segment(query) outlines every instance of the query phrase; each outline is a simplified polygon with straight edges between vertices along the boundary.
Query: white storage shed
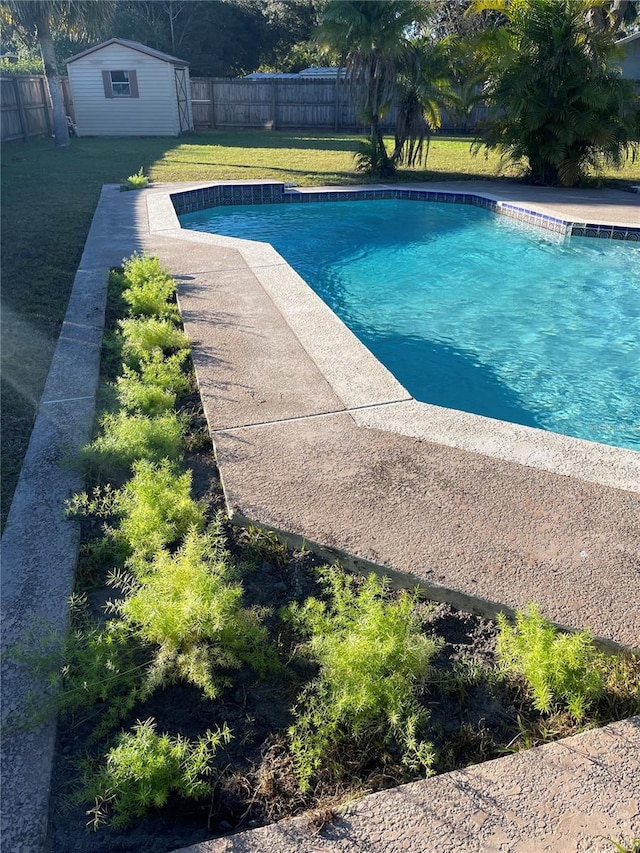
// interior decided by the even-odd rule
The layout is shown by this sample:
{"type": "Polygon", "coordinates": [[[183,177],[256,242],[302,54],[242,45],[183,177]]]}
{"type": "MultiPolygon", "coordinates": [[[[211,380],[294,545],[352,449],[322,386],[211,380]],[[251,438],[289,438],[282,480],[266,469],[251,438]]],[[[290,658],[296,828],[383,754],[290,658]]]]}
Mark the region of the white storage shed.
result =
{"type": "Polygon", "coordinates": [[[139,43],[113,37],[66,60],[74,109],[76,130],[79,136],[175,136],[193,130],[193,123],[189,75],[189,63],[139,43]]]}
{"type": "Polygon", "coordinates": [[[618,63],[621,67],[623,77],[635,80],[640,82],[640,31],[617,41],[616,43],[622,50],[624,54],[622,60],[618,63]]]}

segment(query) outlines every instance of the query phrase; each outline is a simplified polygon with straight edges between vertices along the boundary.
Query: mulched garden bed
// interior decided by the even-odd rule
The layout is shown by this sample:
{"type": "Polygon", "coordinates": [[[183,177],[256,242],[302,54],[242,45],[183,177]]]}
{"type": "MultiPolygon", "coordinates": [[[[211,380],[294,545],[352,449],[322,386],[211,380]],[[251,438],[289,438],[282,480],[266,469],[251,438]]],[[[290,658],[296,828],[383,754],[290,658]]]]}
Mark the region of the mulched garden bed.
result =
{"type": "MultiPolygon", "coordinates": [[[[230,673],[229,684],[214,699],[203,697],[203,690],[179,681],[164,680],[144,701],[138,701],[106,734],[96,735],[96,725],[110,705],[94,706],[60,718],[52,783],[47,853],[164,853],[217,836],[252,828],[304,812],[321,824],[345,800],[421,778],[403,763],[401,751],[391,738],[381,738],[379,731],[356,747],[343,737],[339,743],[330,740],[328,760],[314,773],[308,790],[301,787],[287,730],[297,719],[292,711],[305,688],[318,674],[318,665],[298,653],[305,639],[296,620],[284,617],[282,609],[328,595],[318,572],[321,563],[312,553],[289,551],[273,534],[256,529],[242,530],[224,522],[222,532],[243,587],[242,607],[258,610],[280,663],[275,675],[259,677],[247,665],[230,673]],[[104,761],[116,734],[152,718],[158,732],[195,741],[207,732],[229,726],[233,738],[217,750],[209,795],[197,801],[172,798],[122,830],[95,819],[102,810],[108,820],[110,803],[95,805],[79,798],[81,762],[104,761]]],[[[415,700],[429,714],[422,736],[434,747],[433,772],[442,773],[577,732],[581,726],[567,713],[544,714],[536,710],[524,680],[499,668],[496,647],[498,628],[494,622],[443,604],[416,599],[413,612],[423,634],[438,641],[426,679],[421,679],[415,700]]],[[[190,392],[177,402],[179,411],[190,416],[184,462],[192,472],[192,497],[204,501],[208,521],[213,522],[225,508],[220,481],[197,391],[190,392]]],[[[81,554],[76,579],[77,592],[86,596],[93,619],[106,620],[105,603],[121,594],[106,586],[111,565],[100,564],[99,549],[81,554]]],[[[629,693],[590,724],[632,714],[634,684],[640,683],[640,659],[629,666],[629,693]]],[[[87,515],[81,520],[84,544],[100,538],[105,519],[87,515]]],[[[389,600],[399,600],[401,594],[388,591],[389,600]]],[[[255,662],[256,646],[251,647],[251,665],[255,662]]],[[[371,673],[368,656],[363,670],[371,673]]]]}
{"type": "MultiPolygon", "coordinates": [[[[57,853],[110,853],[114,852],[163,853],[216,836],[266,824],[298,813],[334,807],[349,796],[391,787],[416,778],[392,755],[382,764],[354,754],[352,779],[320,779],[309,794],[300,793],[287,745],[287,729],[292,721],[291,710],[303,682],[314,675],[312,666],[294,658],[296,639],[278,617],[278,608],[320,593],[314,569],[321,564],[312,553],[291,552],[267,534],[228,527],[228,546],[233,556],[252,567],[244,578],[245,604],[271,608],[266,620],[281,657],[289,662],[286,675],[271,682],[257,680],[249,670],[241,671],[218,701],[204,700],[198,688],[176,684],[156,692],[122,721],[121,729],[129,729],[137,720],[156,719],[158,731],[193,738],[226,722],[234,737],[215,760],[221,771],[209,801],[195,804],[176,799],[123,831],[107,826],[91,829],[90,803],[78,803],[73,796],[77,788],[77,761],[106,746],[88,741],[96,721],[60,720],[53,778],[48,850],[57,853]]],[[[520,720],[537,716],[522,685],[490,675],[496,671],[495,643],[497,630],[493,622],[442,604],[422,602],[418,605],[426,634],[443,639],[434,662],[433,675],[419,699],[430,713],[429,737],[439,753],[434,770],[442,772],[496,757],[517,746],[520,720]]],[[[188,454],[187,464],[193,470],[193,496],[207,500],[212,516],[223,506],[216,465],[210,450],[188,454]]],[[[94,587],[89,598],[97,610],[114,592],[94,587]]]]}

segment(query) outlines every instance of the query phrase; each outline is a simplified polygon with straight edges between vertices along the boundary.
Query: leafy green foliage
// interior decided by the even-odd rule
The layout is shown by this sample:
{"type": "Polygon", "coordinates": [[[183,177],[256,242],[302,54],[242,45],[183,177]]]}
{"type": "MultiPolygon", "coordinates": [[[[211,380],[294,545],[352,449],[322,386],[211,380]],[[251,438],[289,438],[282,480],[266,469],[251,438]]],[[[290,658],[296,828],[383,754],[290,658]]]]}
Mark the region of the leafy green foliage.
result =
{"type": "Polygon", "coordinates": [[[126,191],[144,188],[148,186],[150,182],[150,178],[144,174],[144,168],[141,166],[138,172],[127,177],[126,181],[120,185],[120,191],[126,191]]]}
{"type": "Polygon", "coordinates": [[[0,60],[0,71],[4,76],[25,75],[40,75],[44,74],[43,62],[41,58],[25,59],[19,59],[12,63],[7,57],[0,60]]]}
{"type": "Polygon", "coordinates": [[[215,698],[227,681],[223,673],[247,663],[262,674],[276,666],[268,645],[266,630],[260,624],[259,614],[242,608],[242,585],[233,581],[229,555],[224,548],[219,520],[206,535],[193,530],[188,533],[181,548],[174,554],[164,551],[158,552],[148,566],[148,571],[135,580],[122,575],[114,581],[129,593],[125,599],[114,604],[114,609],[144,643],[157,647],[154,669],[148,682],[151,688],[168,679],[178,677],[199,686],[208,697],[215,698]]]}
{"type": "Polygon", "coordinates": [[[90,498],[86,493],[75,496],[68,504],[68,512],[107,518],[115,517],[119,519],[117,526],[108,530],[111,539],[125,549],[126,554],[133,555],[133,564],[150,559],[156,552],[181,540],[191,529],[200,530],[204,527],[204,506],[191,497],[192,474],[190,470],[181,473],[166,459],[157,464],[146,460],[139,460],[133,464],[133,475],[121,489],[115,490],[108,485],[101,489],[96,489],[90,498]]]}
{"type": "Polygon", "coordinates": [[[240,534],[240,540],[242,544],[244,565],[256,567],[264,560],[273,564],[285,565],[288,555],[287,547],[274,531],[268,530],[250,524],[240,534]]]}
{"type": "Polygon", "coordinates": [[[172,277],[161,265],[157,258],[144,255],[134,255],[123,262],[125,287],[122,294],[129,307],[131,314],[135,316],[153,316],[177,319],[177,309],[170,301],[175,295],[175,284],[172,277]]]}
{"type": "Polygon", "coordinates": [[[628,845],[623,842],[617,842],[612,839],[607,839],[613,846],[618,853],[640,853],[640,838],[634,838],[628,845]]]}
{"type": "Polygon", "coordinates": [[[395,744],[401,749],[403,762],[412,767],[429,768],[434,757],[430,744],[417,738],[427,716],[416,701],[415,689],[426,679],[437,644],[419,631],[412,613],[416,598],[404,592],[394,601],[386,601],[387,584],[370,575],[358,590],[355,580],[334,568],[324,573],[330,603],[311,598],[300,607],[291,604],[285,616],[309,637],[305,652],[319,665],[319,676],[303,690],[294,709],[295,722],[290,731],[291,748],[302,789],[308,790],[313,776],[328,763],[330,752],[333,765],[330,772],[338,775],[344,771],[337,743],[366,751],[395,744]]]}
{"type": "Polygon", "coordinates": [[[122,411],[114,414],[108,413],[103,416],[100,423],[101,431],[97,438],[81,451],[80,458],[84,470],[101,480],[115,479],[123,473],[130,471],[137,460],[144,459],[159,464],[164,458],[174,461],[181,457],[182,441],[187,428],[187,420],[173,411],[151,418],[140,415],[131,415],[122,411]]]}
{"type": "Polygon", "coordinates": [[[379,143],[372,139],[368,139],[360,142],[355,156],[356,170],[365,174],[375,175],[379,177],[391,177],[395,172],[395,167],[387,152],[383,142],[379,143]]]}
{"type": "Polygon", "coordinates": [[[137,287],[144,284],[148,281],[157,280],[165,280],[171,278],[169,272],[162,266],[158,257],[135,253],[123,261],[123,276],[127,287],[137,287]]]}
{"type": "Polygon", "coordinates": [[[81,710],[94,710],[101,705],[104,713],[103,728],[111,726],[132,708],[139,695],[141,674],[148,662],[144,660],[139,645],[132,641],[131,634],[125,623],[115,620],[99,623],[89,617],[84,596],[79,596],[71,601],[71,628],[65,641],[64,662],[61,672],[61,689],[57,696],[57,704],[62,712],[74,714],[81,710]]]}
{"type": "Polygon", "coordinates": [[[123,339],[122,352],[128,367],[137,368],[145,358],[151,357],[155,352],[160,351],[165,355],[169,355],[178,351],[188,349],[189,343],[187,336],[171,320],[154,318],[130,318],[119,321],[123,339]]]}
{"type": "Polygon", "coordinates": [[[228,726],[211,731],[194,741],[179,736],[173,737],[165,733],[157,735],[155,722],[151,717],[143,722],[138,721],[131,734],[124,732],[119,736],[117,745],[110,750],[106,758],[106,763],[98,774],[91,774],[87,780],[85,792],[88,799],[95,800],[95,806],[90,812],[93,816],[93,826],[97,829],[101,823],[110,822],[114,828],[123,828],[152,808],[165,806],[170,793],[189,800],[200,800],[211,793],[213,765],[218,748],[229,743],[232,736],[228,726]]]}
{"type": "Polygon", "coordinates": [[[620,654],[601,654],[597,660],[597,665],[602,674],[604,685],[604,690],[602,698],[597,707],[598,718],[604,722],[626,718],[640,714],[640,654],[622,653],[620,654]]]}
{"type": "Polygon", "coordinates": [[[527,161],[530,179],[537,183],[573,186],[582,182],[590,170],[600,171],[605,166],[619,168],[628,156],[637,157],[640,138],[640,113],[632,80],[624,80],[615,67],[615,31],[590,26],[588,11],[595,4],[584,0],[521,0],[505,3],[500,0],[475,0],[475,10],[498,9],[507,16],[506,25],[484,33],[478,44],[486,66],[484,99],[495,108],[493,118],[485,124],[480,145],[500,150],[507,162],[527,161]]]}
{"type": "Polygon", "coordinates": [[[123,376],[117,379],[117,397],[122,407],[129,412],[152,416],[164,413],[174,408],[177,396],[175,391],[163,388],[156,384],[144,382],[139,374],[126,367],[123,376]]]}
{"type": "Polygon", "coordinates": [[[602,671],[598,665],[598,654],[591,636],[585,632],[570,634],[560,633],[549,621],[544,619],[536,605],[532,604],[525,610],[517,612],[515,626],[511,626],[503,614],[498,615],[500,633],[497,644],[498,657],[504,667],[523,675],[530,687],[536,708],[543,712],[550,712],[555,706],[566,707],[576,720],[583,719],[591,705],[602,696],[604,687],[602,671]]]}
{"type": "Polygon", "coordinates": [[[151,416],[162,414],[172,409],[179,394],[186,392],[190,387],[190,378],[184,371],[184,363],[189,351],[183,350],[165,358],[160,350],[156,349],[148,355],[143,355],[140,360],[138,371],[124,365],[123,375],[117,378],[117,395],[122,406],[129,411],[151,416]]]}
{"type": "Polygon", "coordinates": [[[9,656],[22,664],[34,675],[41,686],[37,694],[32,697],[32,711],[21,723],[27,726],[49,719],[53,711],[77,720],[85,712],[90,716],[100,715],[100,730],[109,729],[132,707],[139,693],[141,678],[150,656],[143,657],[139,644],[135,643],[126,625],[116,620],[99,623],[89,615],[86,595],[73,595],[70,600],[70,627],[66,635],[46,624],[34,623],[27,626],[22,641],[10,650],[9,656]]]}
{"type": "Polygon", "coordinates": [[[205,521],[203,505],[193,500],[191,493],[192,474],[189,470],[178,475],[170,463],[164,460],[158,465],[141,459],[133,466],[134,475],[119,493],[115,508],[122,519],[118,527],[118,536],[125,540],[133,554],[139,557],[149,558],[163,547],[169,546],[180,540],[191,530],[202,530],[205,521]]]}
{"type": "Polygon", "coordinates": [[[360,150],[357,160],[357,169],[383,177],[393,174],[395,167],[386,150],[380,125],[381,121],[391,108],[400,68],[409,61],[412,51],[411,38],[419,31],[427,16],[426,6],[409,0],[389,0],[383,3],[361,2],[343,2],[339,0],[330,0],[324,8],[318,38],[321,47],[331,49],[341,56],[347,71],[347,79],[361,120],[370,126],[370,140],[368,146],[360,150]]]}
{"type": "Polygon", "coordinates": [[[451,66],[451,54],[445,42],[434,42],[432,34],[413,41],[413,48],[403,65],[397,98],[397,111],[393,160],[395,166],[404,165],[412,168],[421,164],[426,165],[430,144],[431,132],[440,129],[442,120],[441,108],[445,107],[453,114],[460,108],[460,100],[452,89],[451,80],[453,73],[451,66]]]}

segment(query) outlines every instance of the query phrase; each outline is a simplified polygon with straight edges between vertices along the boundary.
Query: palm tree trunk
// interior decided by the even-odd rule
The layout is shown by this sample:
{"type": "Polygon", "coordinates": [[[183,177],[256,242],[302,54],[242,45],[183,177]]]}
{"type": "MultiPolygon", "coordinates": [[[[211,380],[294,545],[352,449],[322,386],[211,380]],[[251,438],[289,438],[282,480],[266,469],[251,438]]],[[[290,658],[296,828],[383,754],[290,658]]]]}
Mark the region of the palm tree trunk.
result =
{"type": "Polygon", "coordinates": [[[626,13],[631,4],[630,0],[614,0],[611,5],[612,27],[614,32],[618,32],[623,22],[626,13]]]}
{"type": "Polygon", "coordinates": [[[587,15],[587,20],[591,26],[600,31],[604,31],[610,29],[617,34],[622,24],[626,13],[631,4],[631,0],[612,0],[608,9],[597,6],[590,9],[587,15]]]}
{"type": "Polygon", "coordinates": [[[372,147],[377,153],[376,157],[378,165],[378,171],[381,176],[385,176],[391,174],[394,170],[393,165],[390,159],[385,146],[383,133],[380,127],[380,115],[374,114],[371,120],[371,135],[372,147]]]}
{"type": "Polygon", "coordinates": [[[68,146],[70,142],[63,97],[61,81],[58,73],[53,42],[48,19],[44,14],[36,19],[36,30],[50,95],[53,113],[54,135],[56,148],[68,146]]]}

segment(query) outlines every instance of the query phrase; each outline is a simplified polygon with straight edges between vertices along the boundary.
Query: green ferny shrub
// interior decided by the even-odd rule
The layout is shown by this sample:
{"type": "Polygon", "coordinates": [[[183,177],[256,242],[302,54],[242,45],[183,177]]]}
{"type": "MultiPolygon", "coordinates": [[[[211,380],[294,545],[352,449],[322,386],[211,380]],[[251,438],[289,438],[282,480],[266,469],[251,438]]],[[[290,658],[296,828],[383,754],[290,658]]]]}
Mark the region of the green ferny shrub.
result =
{"type": "Polygon", "coordinates": [[[513,628],[502,613],[497,618],[500,631],[497,643],[498,658],[506,669],[521,674],[528,683],[533,695],[535,707],[542,712],[550,712],[554,706],[566,707],[576,720],[581,720],[591,705],[602,696],[604,689],[602,669],[598,664],[599,656],[591,636],[585,632],[570,634],[561,633],[549,621],[544,618],[535,604],[530,604],[525,611],[517,611],[513,628]]]}
{"type": "Polygon", "coordinates": [[[147,187],[150,182],[150,178],[144,174],[143,167],[140,167],[139,171],[136,173],[127,177],[125,182],[120,185],[120,190],[125,191],[139,189],[147,187]]]}
{"type": "Polygon", "coordinates": [[[132,415],[121,411],[115,414],[107,413],[101,419],[101,434],[81,451],[80,459],[85,471],[100,480],[112,480],[129,471],[137,460],[143,459],[159,464],[164,458],[175,462],[182,456],[183,442],[188,422],[186,418],[170,412],[151,418],[136,414],[132,415]]]}
{"type": "Polygon", "coordinates": [[[224,671],[240,668],[244,662],[261,674],[276,669],[275,657],[269,646],[267,632],[260,623],[259,613],[242,608],[242,584],[232,581],[229,554],[223,549],[219,520],[206,535],[191,529],[182,546],[175,554],[160,550],[148,565],[148,571],[136,579],[125,576],[115,579],[116,584],[129,593],[126,598],[113,604],[113,608],[142,642],[156,648],[155,660],[148,681],[149,691],[169,679],[180,678],[201,688],[207,697],[216,698],[228,681],[224,671]]]}
{"type": "Polygon", "coordinates": [[[232,735],[226,724],[220,729],[209,731],[193,742],[181,736],[173,737],[165,733],[157,735],[155,721],[150,718],[143,722],[137,721],[132,733],[122,732],[116,744],[107,754],[105,764],[97,774],[86,773],[84,796],[96,803],[89,813],[93,816],[93,826],[96,830],[102,823],[109,823],[115,828],[123,828],[153,808],[159,808],[165,805],[171,793],[185,800],[199,800],[211,795],[213,766],[217,750],[230,742],[232,735]]]}
{"type": "Polygon", "coordinates": [[[122,407],[131,412],[136,412],[153,417],[173,409],[178,395],[186,392],[190,387],[190,377],[184,373],[184,363],[188,353],[184,350],[166,358],[160,351],[156,350],[149,355],[144,355],[140,360],[138,371],[124,365],[123,374],[116,381],[117,394],[122,407]]]}
{"type": "Polygon", "coordinates": [[[109,730],[132,708],[139,697],[141,681],[149,662],[149,656],[143,653],[139,643],[135,642],[128,627],[118,619],[98,622],[89,617],[85,595],[80,595],[71,599],[71,627],[66,637],[64,651],[64,662],[61,672],[61,690],[57,697],[58,706],[62,712],[74,715],[81,710],[88,710],[95,714],[97,708],[102,711],[102,720],[96,732],[109,730]]]}
{"type": "Polygon", "coordinates": [[[175,284],[171,276],[160,264],[158,258],[142,255],[134,255],[123,261],[125,287],[122,293],[122,297],[128,305],[132,316],[153,316],[177,319],[178,315],[176,307],[171,300],[175,297],[175,284]]]}
{"type": "Polygon", "coordinates": [[[85,493],[75,496],[67,505],[70,513],[118,519],[115,526],[105,529],[112,542],[124,550],[125,555],[133,556],[132,564],[148,561],[159,550],[173,545],[183,538],[190,529],[202,530],[205,522],[205,506],[191,497],[192,472],[188,470],[180,474],[167,459],[157,464],[142,459],[133,464],[133,476],[121,489],[115,490],[108,485],[101,489],[95,489],[91,498],[85,493]]]}
{"type": "Polygon", "coordinates": [[[140,644],[133,641],[129,628],[118,620],[98,621],[89,615],[86,596],[73,594],[70,598],[70,625],[68,631],[63,632],[44,622],[27,622],[21,641],[7,652],[7,657],[19,662],[35,675],[40,685],[48,685],[29,696],[29,711],[21,721],[27,727],[51,719],[52,710],[75,719],[87,712],[89,717],[95,718],[99,715],[101,729],[108,729],[134,706],[141,681],[149,661],[149,655],[142,656],[140,644]]]}
{"type": "Polygon", "coordinates": [[[126,542],[131,552],[139,558],[146,559],[150,558],[161,549],[180,541],[191,530],[202,531],[205,521],[205,506],[191,497],[192,471],[186,471],[179,475],[166,459],[157,465],[145,460],[140,460],[133,466],[133,476],[118,494],[114,506],[121,519],[117,532],[118,537],[126,542]]]}
{"type": "MultiPolygon", "coordinates": [[[[350,744],[354,748],[379,748],[394,742],[401,749],[404,763],[413,768],[429,768],[434,757],[431,745],[418,739],[417,733],[426,721],[426,713],[417,703],[415,690],[427,677],[437,645],[419,631],[413,612],[416,597],[403,592],[396,600],[387,601],[388,583],[370,575],[358,591],[355,580],[336,569],[325,571],[329,604],[310,597],[300,608],[292,604],[284,615],[309,636],[306,652],[319,666],[318,678],[303,690],[294,709],[295,722],[289,732],[292,752],[302,791],[308,790],[313,776],[323,766],[336,743],[350,744]]],[[[334,772],[339,775],[342,771],[339,757],[334,757],[334,772]]]]}
{"type": "Polygon", "coordinates": [[[183,331],[176,327],[175,323],[168,319],[161,319],[153,317],[126,318],[119,322],[123,341],[122,354],[128,367],[137,368],[144,358],[151,356],[155,351],[160,351],[166,356],[181,350],[189,349],[189,340],[183,331]]]}

